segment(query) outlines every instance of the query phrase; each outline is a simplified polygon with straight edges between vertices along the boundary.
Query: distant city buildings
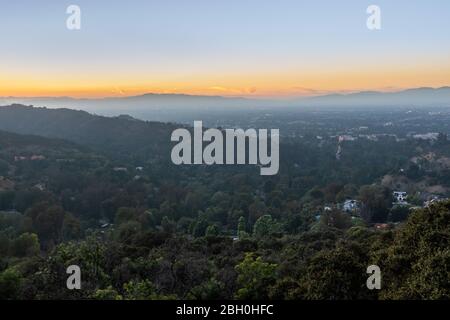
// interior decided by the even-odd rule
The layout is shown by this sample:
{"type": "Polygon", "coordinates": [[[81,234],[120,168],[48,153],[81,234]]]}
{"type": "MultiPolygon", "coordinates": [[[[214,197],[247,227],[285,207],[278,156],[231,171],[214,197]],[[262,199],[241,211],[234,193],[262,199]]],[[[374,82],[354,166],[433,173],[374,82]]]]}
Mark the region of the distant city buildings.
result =
{"type": "Polygon", "coordinates": [[[429,140],[434,141],[432,140],[437,140],[439,136],[439,133],[426,133],[424,134],[415,134],[412,136],[414,139],[421,140],[429,140]]]}

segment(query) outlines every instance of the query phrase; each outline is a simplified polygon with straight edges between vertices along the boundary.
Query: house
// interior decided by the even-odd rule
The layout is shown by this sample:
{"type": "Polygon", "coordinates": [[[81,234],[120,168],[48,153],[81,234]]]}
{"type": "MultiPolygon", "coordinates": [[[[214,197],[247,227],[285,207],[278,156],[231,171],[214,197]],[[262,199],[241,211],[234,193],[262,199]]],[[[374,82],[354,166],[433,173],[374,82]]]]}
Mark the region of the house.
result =
{"type": "Polygon", "coordinates": [[[338,139],[339,142],[348,141],[353,141],[357,140],[357,138],[350,135],[340,135],[338,139]]]}
{"type": "Polygon", "coordinates": [[[353,212],[359,209],[359,203],[357,200],[349,199],[342,204],[342,210],[346,212],[353,212]]]}
{"type": "Polygon", "coordinates": [[[406,192],[402,191],[394,191],[393,194],[393,196],[395,200],[394,204],[407,204],[407,198],[408,196],[406,192]]]}
{"type": "Polygon", "coordinates": [[[444,201],[446,201],[449,199],[447,198],[442,198],[438,196],[435,196],[433,197],[429,200],[424,202],[424,207],[427,208],[434,204],[444,201]]]}
{"type": "Polygon", "coordinates": [[[144,169],[144,167],[140,166],[139,166],[134,169],[137,171],[143,171],[144,169]]]}
{"type": "Polygon", "coordinates": [[[374,228],[377,230],[386,230],[390,228],[389,224],[383,223],[378,223],[374,225],[374,228]]]}
{"type": "Polygon", "coordinates": [[[113,171],[118,172],[128,172],[128,169],[124,167],[115,167],[114,166],[113,171]]]}
{"type": "Polygon", "coordinates": [[[41,191],[45,191],[46,187],[44,183],[39,183],[35,185],[34,184],[34,188],[36,188],[41,191]]]}

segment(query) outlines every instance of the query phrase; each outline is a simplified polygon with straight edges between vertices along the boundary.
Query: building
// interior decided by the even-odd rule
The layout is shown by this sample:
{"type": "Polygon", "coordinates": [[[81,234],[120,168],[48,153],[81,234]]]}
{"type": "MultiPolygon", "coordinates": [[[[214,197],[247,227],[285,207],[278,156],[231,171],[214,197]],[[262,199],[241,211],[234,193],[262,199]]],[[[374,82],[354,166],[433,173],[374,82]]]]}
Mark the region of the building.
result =
{"type": "Polygon", "coordinates": [[[406,192],[402,191],[394,191],[393,194],[393,196],[395,200],[394,204],[407,204],[407,198],[408,196],[406,192]]]}
{"type": "Polygon", "coordinates": [[[349,141],[353,141],[357,140],[357,138],[350,135],[340,135],[338,139],[339,142],[349,141]]]}
{"type": "Polygon", "coordinates": [[[434,204],[441,202],[446,201],[449,199],[447,198],[442,198],[438,196],[434,196],[429,200],[424,202],[424,207],[427,208],[434,204]]]}
{"type": "Polygon", "coordinates": [[[390,229],[390,228],[389,224],[383,223],[378,223],[374,225],[374,228],[377,230],[386,230],[390,229]]]}
{"type": "Polygon", "coordinates": [[[340,206],[342,206],[342,210],[346,212],[353,212],[359,209],[359,203],[357,200],[349,199],[348,199],[340,206]]]}
{"type": "Polygon", "coordinates": [[[35,185],[34,184],[34,188],[35,188],[41,191],[45,191],[46,189],[46,187],[44,183],[39,183],[35,185]]]}
{"type": "Polygon", "coordinates": [[[32,155],[30,158],[31,161],[41,161],[46,159],[45,156],[41,155],[32,155]]]}
{"type": "Polygon", "coordinates": [[[414,134],[413,137],[414,139],[419,140],[429,140],[434,141],[432,140],[437,140],[439,136],[439,133],[429,132],[431,133],[421,134],[414,134]]]}

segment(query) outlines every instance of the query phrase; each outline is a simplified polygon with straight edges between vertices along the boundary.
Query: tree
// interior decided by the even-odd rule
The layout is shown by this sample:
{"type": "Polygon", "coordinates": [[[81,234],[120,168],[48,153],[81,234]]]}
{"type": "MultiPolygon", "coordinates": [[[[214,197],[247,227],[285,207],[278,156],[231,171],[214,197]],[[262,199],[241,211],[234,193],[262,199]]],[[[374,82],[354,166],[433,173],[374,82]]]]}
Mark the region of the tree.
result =
{"type": "Polygon", "coordinates": [[[136,221],[138,220],[138,212],[133,208],[126,207],[122,207],[117,210],[115,217],[115,224],[119,225],[123,223],[125,223],[131,221],[131,220],[136,221]]]}
{"type": "Polygon", "coordinates": [[[14,300],[18,299],[22,281],[22,277],[18,271],[14,269],[8,269],[0,273],[0,300],[14,300]]]}
{"type": "Polygon", "coordinates": [[[399,222],[403,221],[407,219],[410,213],[410,208],[407,206],[395,206],[389,211],[388,221],[393,222],[399,222]]]}
{"type": "Polygon", "coordinates": [[[320,250],[307,261],[305,270],[301,274],[299,281],[300,289],[298,289],[296,299],[329,300],[338,300],[367,299],[374,295],[365,286],[367,278],[365,272],[368,265],[365,255],[366,249],[356,244],[346,244],[330,250],[320,250]]]}
{"type": "Polygon", "coordinates": [[[249,235],[248,234],[246,231],[246,225],[245,218],[242,216],[241,215],[238,222],[237,235],[240,240],[247,238],[248,238],[249,235]]]}
{"type": "Polygon", "coordinates": [[[40,246],[37,234],[29,233],[24,233],[14,240],[12,244],[11,255],[17,257],[22,257],[31,256],[39,254],[40,250],[40,246]]]}
{"type": "Polygon", "coordinates": [[[62,234],[62,228],[64,220],[66,213],[62,207],[55,205],[51,205],[45,202],[42,202],[35,205],[26,212],[26,216],[30,217],[32,220],[32,224],[33,228],[37,233],[40,239],[43,243],[47,243],[50,241],[57,241],[61,240],[62,234]]]}
{"type": "Polygon", "coordinates": [[[63,223],[62,230],[62,236],[65,241],[69,240],[73,240],[79,238],[81,231],[80,221],[73,216],[72,214],[68,213],[66,213],[63,223]]]}
{"type": "Polygon", "coordinates": [[[15,193],[12,191],[1,191],[0,194],[0,210],[6,210],[10,209],[14,207],[15,193]]]}
{"type": "Polygon", "coordinates": [[[188,296],[189,299],[204,300],[213,300],[224,299],[223,295],[224,285],[223,283],[213,278],[213,279],[208,280],[201,284],[192,288],[188,296]]]}
{"type": "Polygon", "coordinates": [[[161,226],[165,232],[170,233],[174,233],[176,230],[176,226],[175,222],[171,221],[167,216],[164,216],[161,221],[161,226]]]}
{"type": "Polygon", "coordinates": [[[219,230],[218,226],[214,224],[207,227],[205,235],[209,237],[219,236],[219,230]]]}
{"type": "Polygon", "coordinates": [[[253,235],[255,238],[260,239],[270,236],[281,231],[281,226],[276,221],[272,219],[271,215],[265,215],[261,217],[256,221],[256,222],[253,229],[253,235]]]}
{"type": "Polygon", "coordinates": [[[204,236],[209,225],[208,219],[204,213],[201,213],[198,218],[193,230],[193,233],[194,237],[202,237],[204,236]]]}
{"type": "Polygon", "coordinates": [[[124,298],[128,300],[171,300],[177,298],[171,294],[167,296],[158,294],[155,287],[153,283],[148,280],[144,280],[142,281],[131,281],[125,284],[124,285],[124,298]]]}
{"type": "Polygon", "coordinates": [[[352,225],[352,220],[349,214],[336,210],[332,210],[332,211],[324,213],[325,214],[321,215],[320,222],[321,226],[337,228],[338,229],[345,230],[351,227],[352,225]]]}
{"type": "Polygon", "coordinates": [[[0,160],[0,176],[5,175],[8,173],[9,169],[9,164],[5,161],[1,159],[0,160]]]}
{"type": "Polygon", "coordinates": [[[275,282],[277,265],[262,261],[264,260],[260,257],[255,258],[255,253],[247,253],[243,261],[235,267],[238,274],[237,283],[239,288],[235,295],[236,299],[243,299],[260,300],[267,299],[270,288],[275,282]]]}
{"type": "Polygon", "coordinates": [[[104,289],[98,289],[92,296],[93,299],[100,300],[122,300],[123,298],[117,291],[110,286],[108,288],[104,289]]]}
{"type": "Polygon", "coordinates": [[[392,196],[391,191],[387,188],[381,186],[373,185],[368,186],[364,186],[360,189],[359,198],[362,203],[361,215],[366,222],[386,222],[390,209],[392,205],[392,196]]]}
{"type": "Polygon", "coordinates": [[[380,259],[377,263],[383,271],[385,288],[381,293],[382,299],[450,299],[450,201],[435,204],[428,208],[416,210],[410,215],[403,228],[396,235],[393,244],[380,259]]]}

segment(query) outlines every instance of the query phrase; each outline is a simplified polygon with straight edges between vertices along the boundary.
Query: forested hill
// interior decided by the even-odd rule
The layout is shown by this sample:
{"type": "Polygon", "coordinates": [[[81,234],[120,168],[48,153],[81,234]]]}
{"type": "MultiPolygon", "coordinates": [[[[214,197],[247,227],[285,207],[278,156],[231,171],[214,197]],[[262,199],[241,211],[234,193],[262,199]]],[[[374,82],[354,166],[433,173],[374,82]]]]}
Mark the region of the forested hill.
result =
{"type": "Polygon", "coordinates": [[[164,154],[169,154],[171,132],[175,129],[174,125],[155,122],[147,122],[134,119],[130,117],[122,116],[112,118],[94,115],[81,111],[66,109],[58,109],[38,108],[16,104],[9,106],[0,106],[0,130],[22,134],[37,135],[45,137],[63,139],[98,149],[119,157],[127,157],[132,151],[133,157],[147,159],[152,156],[164,154]]]}
{"type": "Polygon", "coordinates": [[[78,150],[88,152],[89,148],[81,146],[72,142],[60,139],[53,138],[47,138],[36,135],[22,135],[1,130],[0,131],[0,150],[4,150],[6,148],[17,148],[15,149],[29,148],[30,147],[38,150],[42,148],[49,149],[78,150]]]}

